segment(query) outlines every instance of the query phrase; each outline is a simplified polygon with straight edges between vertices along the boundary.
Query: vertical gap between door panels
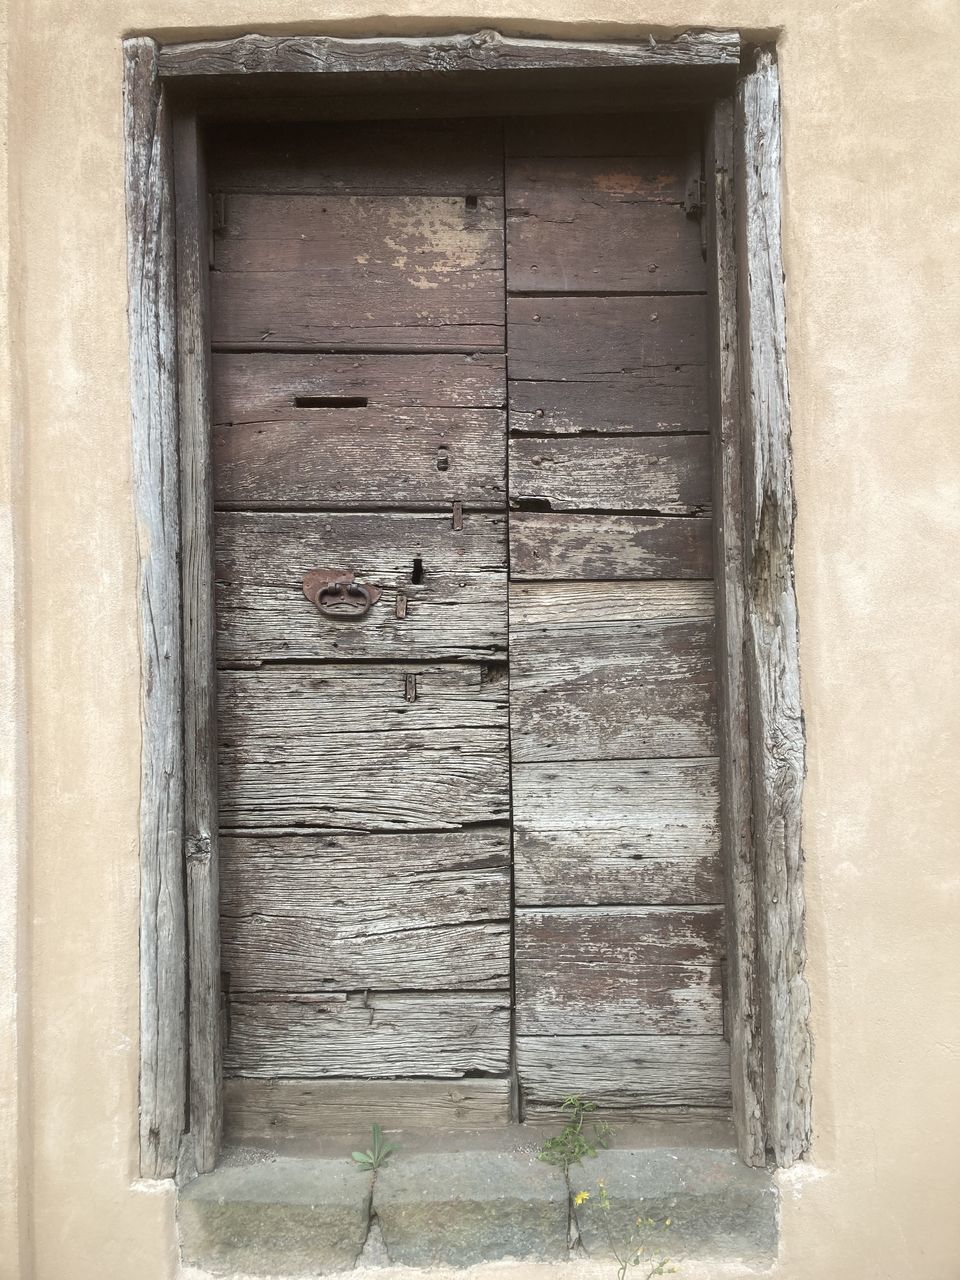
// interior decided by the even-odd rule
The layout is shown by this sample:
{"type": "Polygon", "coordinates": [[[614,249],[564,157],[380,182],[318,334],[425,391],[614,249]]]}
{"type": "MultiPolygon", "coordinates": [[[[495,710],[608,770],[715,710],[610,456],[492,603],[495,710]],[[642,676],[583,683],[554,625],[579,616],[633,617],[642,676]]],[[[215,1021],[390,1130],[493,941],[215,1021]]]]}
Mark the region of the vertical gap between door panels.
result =
{"type": "Polygon", "coordinates": [[[516,958],[516,902],[513,787],[511,669],[510,636],[510,585],[511,581],[510,532],[510,419],[507,228],[507,170],[506,139],[508,122],[503,118],[500,130],[503,225],[504,395],[505,534],[506,538],[506,626],[507,750],[509,793],[508,797],[510,874],[510,1121],[523,1121],[523,1103],[517,1059],[516,958]]]}

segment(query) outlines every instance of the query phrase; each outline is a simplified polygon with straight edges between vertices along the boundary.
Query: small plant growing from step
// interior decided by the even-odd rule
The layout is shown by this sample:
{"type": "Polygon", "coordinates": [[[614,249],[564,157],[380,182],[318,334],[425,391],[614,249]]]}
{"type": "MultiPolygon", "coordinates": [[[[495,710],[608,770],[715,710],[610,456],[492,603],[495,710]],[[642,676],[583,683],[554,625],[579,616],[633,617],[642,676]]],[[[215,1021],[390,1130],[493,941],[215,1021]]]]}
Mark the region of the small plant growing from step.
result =
{"type": "MultiPolygon", "coordinates": [[[[635,1221],[635,1228],[627,1239],[617,1239],[610,1227],[611,1202],[604,1182],[600,1180],[598,1184],[598,1206],[604,1222],[607,1240],[617,1264],[617,1280],[625,1280],[630,1267],[641,1267],[640,1278],[648,1280],[677,1272],[678,1268],[668,1255],[663,1252],[664,1234],[671,1229],[671,1218],[660,1219],[638,1216],[635,1221]]],[[[590,1192],[581,1192],[573,1199],[578,1206],[590,1198],[590,1192]]]]}
{"type": "Polygon", "coordinates": [[[352,1152],[352,1159],[360,1168],[370,1171],[377,1171],[398,1148],[384,1141],[383,1133],[380,1124],[374,1123],[372,1127],[372,1148],[364,1152],[356,1151],[352,1152]]]}
{"type": "Polygon", "coordinates": [[[587,1122],[587,1117],[597,1109],[597,1104],[586,1100],[577,1095],[571,1095],[564,1099],[561,1109],[566,1117],[566,1123],[562,1131],[545,1142],[539,1154],[539,1159],[547,1163],[561,1168],[565,1173],[573,1164],[578,1164],[585,1158],[595,1157],[599,1149],[608,1146],[612,1129],[607,1123],[600,1121],[587,1122]]]}

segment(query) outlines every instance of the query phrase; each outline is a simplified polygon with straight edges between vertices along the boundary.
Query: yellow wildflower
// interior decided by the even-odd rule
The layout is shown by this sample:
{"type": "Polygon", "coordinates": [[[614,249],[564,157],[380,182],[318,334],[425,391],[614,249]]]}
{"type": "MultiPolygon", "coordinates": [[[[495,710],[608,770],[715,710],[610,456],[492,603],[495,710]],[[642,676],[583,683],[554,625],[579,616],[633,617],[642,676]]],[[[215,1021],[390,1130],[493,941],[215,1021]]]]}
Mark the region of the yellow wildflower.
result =
{"type": "Polygon", "coordinates": [[[577,1207],[581,1205],[590,1198],[590,1193],[587,1191],[580,1191],[574,1197],[574,1203],[577,1207]]]}

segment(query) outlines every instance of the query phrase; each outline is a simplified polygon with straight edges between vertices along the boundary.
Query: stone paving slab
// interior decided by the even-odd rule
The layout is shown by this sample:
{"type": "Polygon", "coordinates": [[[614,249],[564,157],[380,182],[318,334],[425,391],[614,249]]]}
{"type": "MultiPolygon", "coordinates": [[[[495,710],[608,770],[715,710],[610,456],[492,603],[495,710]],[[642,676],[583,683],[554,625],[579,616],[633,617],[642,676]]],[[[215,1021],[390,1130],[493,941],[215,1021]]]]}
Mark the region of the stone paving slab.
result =
{"type": "Polygon", "coordinates": [[[649,1238],[647,1253],[674,1258],[735,1258],[745,1260],[772,1260],[777,1248],[777,1194],[767,1171],[747,1168],[733,1150],[685,1147],[641,1150],[607,1150],[569,1170],[574,1216],[582,1247],[591,1257],[613,1257],[616,1251],[624,1255],[645,1233],[649,1238]],[[670,1227],[638,1228],[637,1218],[653,1219],[661,1225],[670,1218],[670,1227]],[[603,1181],[609,1208],[603,1209],[599,1185],[603,1181]]]}
{"type": "Polygon", "coordinates": [[[410,1266],[442,1265],[460,1267],[507,1258],[550,1260],[564,1260],[568,1257],[569,1193],[562,1172],[537,1160],[535,1154],[505,1150],[400,1155],[377,1173],[372,1208],[377,1216],[390,1262],[410,1266]]]}
{"type": "Polygon", "coordinates": [[[362,1249],[369,1225],[372,1177],[348,1160],[279,1158],[246,1165],[224,1166],[187,1184],[179,1192],[178,1219],[184,1263],[201,1266],[216,1275],[241,1271],[256,1274],[316,1275],[353,1268],[362,1249]]]}

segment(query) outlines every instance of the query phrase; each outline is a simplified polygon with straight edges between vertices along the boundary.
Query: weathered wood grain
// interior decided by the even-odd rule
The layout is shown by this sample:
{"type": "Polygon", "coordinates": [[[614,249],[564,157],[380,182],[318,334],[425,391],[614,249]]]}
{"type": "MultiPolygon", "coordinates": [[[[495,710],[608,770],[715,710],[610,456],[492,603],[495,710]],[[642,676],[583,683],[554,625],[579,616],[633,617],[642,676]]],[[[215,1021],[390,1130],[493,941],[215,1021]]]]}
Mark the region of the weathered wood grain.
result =
{"type": "Polygon", "coordinates": [[[740,1154],[747,1164],[763,1166],[765,1159],[760,998],[757,984],[756,883],[751,824],[750,729],[744,651],[745,599],[742,459],[737,299],[739,269],[735,243],[736,206],[733,101],[726,97],[714,106],[708,131],[706,164],[709,265],[711,284],[711,381],[715,532],[720,715],[721,813],[728,937],[726,972],[733,1108],[740,1154]]]}
{"type": "Polygon", "coordinates": [[[506,201],[507,287],[511,292],[590,293],[601,291],[687,292],[705,289],[706,281],[698,221],[688,216],[683,205],[686,163],[683,157],[648,159],[624,157],[525,158],[506,162],[506,201]]]}
{"type": "Polygon", "coordinates": [[[123,42],[128,302],[133,467],[136,510],[141,687],[140,856],[140,1172],[146,1178],[167,1178],[175,1173],[186,1108],[186,936],[183,867],[184,784],[181,709],[183,690],[181,620],[177,397],[175,219],[172,198],[173,165],[169,109],[158,78],[157,47],[152,39],[137,37],[123,42]]]}
{"type": "Polygon", "coordinates": [[[691,616],[690,601],[703,593],[680,584],[542,584],[512,587],[510,599],[510,683],[512,760],[529,761],[714,756],[717,752],[715,642],[712,601],[700,599],[698,613],[691,616]]]}
{"type": "Polygon", "coordinates": [[[215,239],[214,270],[211,277],[214,343],[256,343],[261,346],[331,344],[341,348],[386,344],[412,348],[434,346],[489,350],[503,345],[503,230],[501,197],[480,196],[472,209],[464,198],[440,196],[349,197],[305,194],[277,195],[253,193],[224,197],[223,227],[215,239]]]}
{"type": "Polygon", "coordinates": [[[553,510],[581,510],[632,511],[643,514],[702,515],[711,509],[710,438],[707,434],[677,436],[512,438],[509,446],[510,504],[520,505],[531,500],[550,504],[553,510]]]}
{"type": "Polygon", "coordinates": [[[510,355],[510,430],[537,433],[619,432],[638,433],[705,431],[708,427],[707,390],[706,305],[701,296],[627,297],[509,297],[507,306],[510,355]]]}
{"type": "Polygon", "coordinates": [[[370,410],[405,408],[503,408],[506,400],[504,357],[500,355],[441,355],[414,353],[402,355],[350,354],[217,353],[212,360],[213,421],[216,425],[258,423],[286,419],[298,397],[367,398],[370,410]]]}
{"type": "Polygon", "coordinates": [[[516,764],[513,774],[515,889],[517,902],[526,905],[597,903],[718,902],[721,896],[719,881],[720,855],[718,766],[716,760],[674,760],[516,764]]]}
{"type": "Polygon", "coordinates": [[[630,113],[519,115],[504,122],[504,149],[507,157],[576,157],[580,158],[647,157],[673,157],[686,153],[690,146],[692,131],[697,127],[695,118],[686,112],[662,111],[630,113]]]}
{"type": "Polygon", "coordinates": [[[160,51],[160,70],[163,77],[260,75],[369,72],[525,70],[548,67],[737,67],[741,51],[738,32],[721,30],[687,31],[668,40],[613,43],[530,39],[504,36],[491,29],[446,37],[374,37],[352,38],[250,34],[220,41],[190,42],[164,45],[160,51]]]}
{"type": "Polygon", "coordinates": [[[462,120],[374,120],[343,123],[289,122],[279,130],[275,124],[219,125],[208,131],[210,186],[214,192],[263,191],[278,193],[309,191],[348,195],[423,194],[435,195],[500,194],[502,190],[501,126],[496,120],[470,119],[462,120]]]}
{"type": "Polygon", "coordinates": [[[698,1106],[727,1108],[730,1104],[729,1049],[719,1035],[676,1036],[623,1034],[614,1037],[588,1036],[518,1036],[517,1057],[525,1105],[531,1114],[554,1109],[564,1096],[575,1093],[595,1101],[604,1111],[627,1112],[646,1109],[698,1106]]]}
{"type": "Polygon", "coordinates": [[[212,434],[217,506],[241,508],[272,507],[449,509],[455,500],[480,508],[501,509],[506,497],[506,414],[496,409],[357,408],[291,408],[284,417],[258,423],[217,426],[212,434]]]}
{"type": "Polygon", "coordinates": [[[313,991],[335,987],[359,989],[441,989],[503,987],[510,972],[510,841],[507,827],[500,830],[344,837],[243,835],[222,840],[221,906],[225,969],[230,973],[230,991],[313,991]]]}
{"type": "Polygon", "coordinates": [[[505,684],[489,681],[477,667],[393,668],[330,666],[309,671],[287,667],[256,671],[220,672],[220,818],[224,826],[310,826],[330,830],[455,829],[465,824],[505,820],[509,813],[505,684]],[[416,699],[410,702],[406,676],[416,674],[416,699]]]}
{"type": "Polygon", "coordinates": [[[333,1076],[378,1079],[408,1076],[455,1078],[473,1072],[503,1073],[508,1069],[510,1036],[510,999],[506,990],[502,995],[470,992],[398,994],[362,993],[231,999],[231,1033],[224,1067],[229,1074],[261,1078],[321,1078],[333,1076]]]}
{"type": "Polygon", "coordinates": [[[722,1034],[723,1022],[720,964],[723,946],[723,910],[718,906],[636,907],[518,909],[515,924],[515,982],[517,1034],[722,1034]]]}
{"type": "Polygon", "coordinates": [[[653,579],[694,580],[712,578],[712,523],[709,517],[673,517],[513,511],[510,515],[510,558],[512,579],[571,579],[580,581],[653,579]]]}
{"type": "Polygon", "coordinates": [[[780,119],[778,71],[772,51],[757,52],[755,69],[741,80],[742,146],[742,260],[740,281],[744,297],[741,356],[750,429],[744,463],[747,618],[745,644],[750,713],[754,844],[756,864],[764,1055],[764,1106],[768,1145],[780,1165],[788,1165],[805,1154],[811,1139],[811,1080],[810,997],[805,975],[803,864],[801,818],[805,747],[800,689],[797,607],[793,573],[794,511],[780,214],[780,119]]]}
{"type": "Polygon", "coordinates": [[[180,470],[183,678],[183,721],[185,792],[184,834],[188,939],[190,1135],[197,1172],[213,1169],[219,1151],[222,1127],[222,1060],[220,1038],[220,966],[219,962],[216,743],[216,698],[212,485],[209,443],[210,414],[207,315],[207,275],[206,184],[201,141],[196,116],[180,116],[174,125],[177,252],[178,383],[180,470]]]}
{"type": "Polygon", "coordinates": [[[224,1082],[225,1140],[234,1144],[276,1143],[301,1139],[314,1140],[318,1134],[366,1134],[374,1121],[387,1131],[450,1129],[477,1129],[504,1125],[510,1120],[510,1081],[506,1078],[484,1078],[455,1081],[405,1080],[378,1081],[360,1080],[256,1080],[236,1076],[224,1082]]]}
{"type": "Polygon", "coordinates": [[[453,529],[451,515],[378,513],[290,514],[222,512],[216,518],[216,570],[218,657],[221,664],[296,658],[429,659],[433,658],[504,659],[507,627],[506,522],[504,516],[466,512],[462,517],[462,529],[453,529]],[[326,566],[351,568],[359,581],[379,585],[384,595],[361,622],[336,622],[323,618],[302,593],[302,578],[309,569],[326,566]]]}

